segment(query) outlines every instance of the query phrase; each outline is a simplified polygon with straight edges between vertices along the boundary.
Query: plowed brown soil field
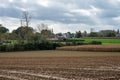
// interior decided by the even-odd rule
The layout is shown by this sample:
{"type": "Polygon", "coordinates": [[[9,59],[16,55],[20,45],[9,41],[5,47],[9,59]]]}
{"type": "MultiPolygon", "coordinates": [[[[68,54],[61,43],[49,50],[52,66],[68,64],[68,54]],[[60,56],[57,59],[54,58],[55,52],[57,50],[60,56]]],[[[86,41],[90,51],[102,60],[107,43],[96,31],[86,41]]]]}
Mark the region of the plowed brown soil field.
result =
{"type": "Polygon", "coordinates": [[[4,53],[0,53],[0,80],[120,80],[120,53],[118,52],[93,52],[67,51],[33,51],[29,52],[16,52],[4,53]]]}

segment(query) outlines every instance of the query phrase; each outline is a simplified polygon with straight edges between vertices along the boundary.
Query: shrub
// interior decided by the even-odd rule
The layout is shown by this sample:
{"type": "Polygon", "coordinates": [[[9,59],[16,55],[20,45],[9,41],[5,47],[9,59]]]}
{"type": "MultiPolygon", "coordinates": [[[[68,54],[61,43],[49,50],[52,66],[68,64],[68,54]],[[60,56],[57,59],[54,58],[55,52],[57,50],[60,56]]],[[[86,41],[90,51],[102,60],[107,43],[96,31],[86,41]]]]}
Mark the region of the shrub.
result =
{"type": "Polygon", "coordinates": [[[72,44],[73,46],[78,45],[85,45],[85,43],[83,42],[78,41],[80,42],[74,42],[76,41],[72,42],[72,44]]]}
{"type": "Polygon", "coordinates": [[[82,42],[77,42],[77,45],[84,45],[84,43],[82,42]]]}
{"type": "Polygon", "coordinates": [[[0,50],[1,52],[6,51],[6,45],[0,45],[0,50]]]}
{"type": "Polygon", "coordinates": [[[41,43],[37,43],[36,45],[39,50],[53,50],[57,48],[55,47],[60,47],[62,45],[59,43],[53,43],[47,42],[43,42],[41,43]]]}
{"type": "Polygon", "coordinates": [[[14,51],[14,45],[6,45],[6,51],[5,49],[6,52],[13,51],[14,51]]]}
{"type": "Polygon", "coordinates": [[[92,41],[91,44],[100,45],[103,43],[99,41],[92,41]]]}
{"type": "Polygon", "coordinates": [[[26,43],[22,46],[24,46],[24,50],[35,50],[35,48],[36,48],[34,43],[26,43]]]}
{"type": "Polygon", "coordinates": [[[71,45],[70,42],[66,42],[66,46],[70,46],[71,45]]]}
{"type": "Polygon", "coordinates": [[[2,52],[15,51],[22,51],[35,50],[53,50],[57,48],[55,47],[59,47],[63,45],[60,43],[44,42],[37,42],[39,43],[35,42],[37,43],[31,42],[27,42],[29,43],[19,43],[12,45],[14,44],[4,45],[0,45],[0,51],[2,52]]]}
{"type": "Polygon", "coordinates": [[[5,52],[14,51],[14,45],[0,45],[0,52],[5,52]]]}
{"type": "Polygon", "coordinates": [[[14,51],[24,51],[24,45],[22,44],[15,44],[14,47],[14,51]]]}

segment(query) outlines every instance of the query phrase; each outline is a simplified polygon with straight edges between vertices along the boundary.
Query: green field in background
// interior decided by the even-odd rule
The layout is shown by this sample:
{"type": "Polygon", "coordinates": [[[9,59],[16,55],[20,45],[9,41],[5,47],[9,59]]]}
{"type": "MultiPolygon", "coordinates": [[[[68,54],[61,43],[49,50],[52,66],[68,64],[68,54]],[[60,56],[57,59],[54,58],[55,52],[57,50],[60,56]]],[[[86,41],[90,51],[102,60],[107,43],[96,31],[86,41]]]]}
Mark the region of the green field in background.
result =
{"type": "Polygon", "coordinates": [[[98,41],[102,42],[102,44],[120,44],[120,39],[105,39],[99,38],[101,39],[97,38],[73,38],[69,40],[71,40],[75,41],[73,40],[77,41],[82,40],[86,40],[83,42],[87,42],[98,41]]]}

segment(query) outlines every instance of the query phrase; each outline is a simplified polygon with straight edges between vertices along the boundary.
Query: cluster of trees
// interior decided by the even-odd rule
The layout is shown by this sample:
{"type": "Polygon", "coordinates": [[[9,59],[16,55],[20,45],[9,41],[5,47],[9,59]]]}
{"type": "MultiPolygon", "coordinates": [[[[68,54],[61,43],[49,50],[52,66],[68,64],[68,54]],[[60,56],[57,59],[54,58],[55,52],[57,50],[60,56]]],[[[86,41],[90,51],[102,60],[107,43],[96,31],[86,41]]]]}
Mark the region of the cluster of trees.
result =
{"type": "Polygon", "coordinates": [[[82,34],[81,31],[76,32],[75,36],[76,35],[75,37],[77,38],[84,37],[117,37],[117,34],[119,34],[119,28],[117,31],[113,30],[102,30],[98,32],[91,31],[93,32],[87,33],[85,30],[82,34]]]}
{"type": "Polygon", "coordinates": [[[44,26],[41,26],[37,27],[40,29],[37,31],[32,28],[33,27],[23,26],[19,27],[15,30],[14,30],[11,32],[9,32],[9,29],[8,29],[1,24],[0,27],[0,51],[17,51],[32,50],[50,50],[54,49],[59,46],[61,46],[61,44],[59,43],[50,42],[46,39],[49,38],[51,34],[53,34],[51,30],[47,29],[44,29],[40,28],[44,26]]]}
{"type": "Polygon", "coordinates": [[[16,40],[27,40],[29,36],[30,37],[32,33],[33,35],[33,29],[30,27],[20,27],[15,30],[14,30],[10,33],[9,34],[9,29],[5,28],[7,27],[2,26],[2,23],[0,26],[0,39],[1,41],[8,40],[13,40],[11,39],[16,40]]]}
{"type": "Polygon", "coordinates": [[[10,33],[10,38],[14,40],[32,40],[33,34],[34,36],[34,32],[33,28],[29,27],[25,27],[27,26],[23,27],[23,26],[18,28],[17,29],[12,31],[12,33],[10,33]]]}
{"type": "Polygon", "coordinates": [[[61,33],[57,34],[61,36],[62,35],[66,34],[66,38],[75,38],[88,37],[120,37],[120,35],[119,28],[117,31],[113,30],[102,30],[98,32],[95,32],[93,31],[89,33],[87,33],[87,31],[82,32],[80,31],[75,32],[77,33],[72,33],[68,32],[63,34],[61,33]]]}
{"type": "MultiPolygon", "coordinates": [[[[31,27],[23,26],[19,27],[15,30],[13,30],[10,34],[9,29],[5,28],[7,27],[2,26],[2,24],[0,24],[0,39],[1,41],[8,40],[19,40],[24,41],[22,40],[30,41],[45,40],[51,36],[49,35],[52,35],[53,34],[51,30],[47,29],[41,29],[41,31],[36,31],[31,27]]],[[[42,27],[41,25],[39,28],[42,27]]]]}
{"type": "MultiPolygon", "coordinates": [[[[11,33],[9,33],[9,29],[8,29],[1,24],[0,25],[0,42],[6,40],[12,40],[27,41],[39,41],[43,40],[44,41],[48,39],[49,38],[54,37],[53,35],[55,34],[51,31],[53,30],[48,29],[47,25],[43,24],[39,25],[38,24],[37,31],[35,30],[31,27],[26,26],[29,24],[25,24],[27,25],[25,26],[18,27],[15,31],[14,29],[11,33]]],[[[92,32],[88,33],[85,31],[82,33],[81,31],[75,32],[77,33],[72,33],[68,32],[64,34],[60,33],[56,34],[59,36],[65,36],[67,38],[74,38],[89,37],[116,37],[116,35],[120,33],[119,30],[115,31],[116,30],[102,30],[98,32],[92,32]]]]}
{"type": "Polygon", "coordinates": [[[91,37],[119,37],[117,36],[119,33],[119,28],[117,31],[113,30],[102,30],[98,32],[92,32],[88,35],[91,37]]]}
{"type": "Polygon", "coordinates": [[[0,24],[0,41],[2,41],[8,39],[9,35],[8,31],[9,33],[9,31],[10,30],[2,26],[2,24],[0,24]]]}

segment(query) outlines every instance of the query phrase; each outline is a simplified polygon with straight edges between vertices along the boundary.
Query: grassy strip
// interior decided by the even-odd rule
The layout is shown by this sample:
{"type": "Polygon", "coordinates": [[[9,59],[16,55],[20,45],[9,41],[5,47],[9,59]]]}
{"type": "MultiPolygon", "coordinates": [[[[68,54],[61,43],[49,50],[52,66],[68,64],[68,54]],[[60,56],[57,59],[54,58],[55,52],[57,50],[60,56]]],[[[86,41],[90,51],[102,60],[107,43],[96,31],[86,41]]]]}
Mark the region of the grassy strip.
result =
{"type": "Polygon", "coordinates": [[[99,41],[103,43],[104,44],[120,44],[120,39],[105,39],[93,38],[72,38],[74,39],[69,39],[74,41],[78,40],[76,41],[81,40],[79,41],[84,40],[84,42],[88,43],[94,41],[99,41]]]}

